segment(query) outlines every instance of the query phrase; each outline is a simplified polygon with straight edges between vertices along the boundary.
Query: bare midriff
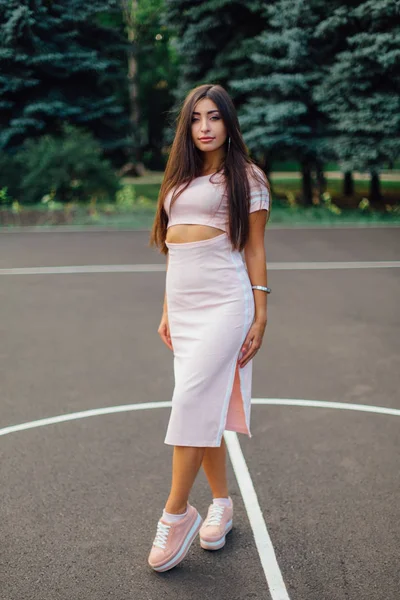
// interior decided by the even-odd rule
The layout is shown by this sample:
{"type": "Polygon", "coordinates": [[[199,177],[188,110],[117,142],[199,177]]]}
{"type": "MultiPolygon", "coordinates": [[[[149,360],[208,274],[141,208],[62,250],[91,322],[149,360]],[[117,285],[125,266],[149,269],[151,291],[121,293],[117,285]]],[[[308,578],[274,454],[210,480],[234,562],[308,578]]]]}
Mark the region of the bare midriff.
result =
{"type": "Polygon", "coordinates": [[[186,243],[206,240],[215,237],[224,233],[224,231],[218,228],[204,225],[181,224],[177,225],[174,225],[168,228],[166,238],[166,243],[186,243]]]}

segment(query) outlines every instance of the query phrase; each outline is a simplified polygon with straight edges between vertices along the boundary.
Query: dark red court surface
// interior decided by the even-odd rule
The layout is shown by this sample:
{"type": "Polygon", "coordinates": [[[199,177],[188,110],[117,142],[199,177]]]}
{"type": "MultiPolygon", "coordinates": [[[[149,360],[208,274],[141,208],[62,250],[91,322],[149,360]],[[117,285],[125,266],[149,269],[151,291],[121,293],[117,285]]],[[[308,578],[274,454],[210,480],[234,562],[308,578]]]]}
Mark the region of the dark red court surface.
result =
{"type": "MultiPolygon", "coordinates": [[[[266,231],[269,294],[268,323],[263,345],[254,362],[253,399],[276,399],[276,404],[252,406],[252,438],[238,437],[276,558],[276,564],[257,547],[251,524],[257,507],[249,507],[247,493],[240,489],[234,462],[229,461],[230,492],[235,504],[234,528],[223,551],[212,553],[201,550],[197,539],[184,561],[169,573],[157,574],[148,567],[147,560],[157,522],[169,491],[172,449],[163,443],[170,408],[125,411],[81,418],[18,431],[4,429],[9,426],[92,409],[171,400],[173,385],[172,354],[157,336],[165,287],[164,257],[147,247],[148,232],[0,233],[0,444],[1,478],[0,527],[0,600],[209,600],[398,600],[400,596],[400,461],[400,230],[396,228],[340,229],[270,229],[266,231]],[[279,399],[314,400],[379,407],[375,413],[339,408],[277,405],[279,399]],[[158,271],[144,266],[142,272],[116,272],[115,265],[161,265],[158,271]],[[284,585],[278,589],[267,589],[278,568],[284,585]],[[60,266],[86,266],[81,272],[58,273],[60,266]],[[104,265],[104,273],[86,273],[92,265],[104,265]],[[48,274],[34,271],[38,267],[55,267],[48,274]],[[394,409],[391,414],[380,414],[379,406],[394,409]]],[[[189,499],[204,516],[211,498],[202,472],[189,499]]]]}

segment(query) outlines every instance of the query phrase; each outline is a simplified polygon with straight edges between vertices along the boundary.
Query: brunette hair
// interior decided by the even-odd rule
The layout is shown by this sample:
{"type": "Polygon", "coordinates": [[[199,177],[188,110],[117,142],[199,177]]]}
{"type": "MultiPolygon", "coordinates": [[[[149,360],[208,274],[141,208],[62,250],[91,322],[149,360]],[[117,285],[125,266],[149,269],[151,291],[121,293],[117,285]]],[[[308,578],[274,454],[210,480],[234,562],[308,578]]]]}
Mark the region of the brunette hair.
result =
{"type": "MultiPolygon", "coordinates": [[[[254,177],[258,182],[267,186],[270,196],[270,186],[266,176],[250,158],[242,136],[235,107],[227,91],[221,85],[203,84],[190,91],[183,103],[177,118],[176,131],[168,159],[162,184],[159,192],[157,209],[150,237],[150,245],[158,247],[163,254],[168,254],[168,249],[165,242],[168,220],[168,216],[164,208],[164,202],[168,193],[173,190],[171,206],[194,178],[202,175],[202,153],[193,145],[191,125],[193,112],[197,103],[204,98],[212,100],[217,106],[227,131],[226,147],[230,137],[230,147],[217,173],[223,173],[224,176],[229,209],[229,235],[232,247],[241,251],[247,242],[249,234],[250,185],[248,180],[249,168],[253,171],[254,177]]],[[[268,221],[270,215],[268,210],[268,221]]]]}

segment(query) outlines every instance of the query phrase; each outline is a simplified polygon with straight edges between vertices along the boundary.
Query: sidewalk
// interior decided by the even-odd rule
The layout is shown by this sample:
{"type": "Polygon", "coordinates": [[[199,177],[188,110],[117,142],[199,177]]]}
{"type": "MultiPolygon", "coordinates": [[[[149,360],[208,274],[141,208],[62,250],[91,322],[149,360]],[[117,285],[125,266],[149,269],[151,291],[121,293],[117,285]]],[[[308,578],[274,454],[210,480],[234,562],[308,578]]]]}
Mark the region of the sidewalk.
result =
{"type": "MultiPolygon", "coordinates": [[[[303,173],[299,172],[276,171],[270,173],[271,179],[277,178],[282,179],[301,179],[303,173]]],[[[380,173],[380,181],[389,181],[400,182],[400,171],[393,171],[389,172],[384,172],[380,173]]],[[[323,173],[327,179],[343,179],[344,175],[341,171],[327,171],[323,173]]],[[[362,172],[353,172],[353,180],[370,181],[370,174],[362,172]]]]}
{"type": "MultiPolygon", "coordinates": [[[[126,176],[121,179],[125,182],[123,183],[130,184],[142,185],[155,184],[160,185],[163,178],[163,172],[156,171],[154,172],[147,173],[138,178],[126,176]]],[[[301,179],[303,174],[299,171],[273,171],[269,174],[271,179],[294,180],[301,179]]],[[[400,170],[393,170],[391,171],[382,171],[380,174],[380,181],[396,182],[400,182],[400,170]]],[[[343,180],[344,176],[344,173],[339,171],[325,171],[324,173],[326,178],[332,180],[343,180]]],[[[356,181],[370,181],[370,173],[366,172],[353,172],[353,179],[356,181]]]]}

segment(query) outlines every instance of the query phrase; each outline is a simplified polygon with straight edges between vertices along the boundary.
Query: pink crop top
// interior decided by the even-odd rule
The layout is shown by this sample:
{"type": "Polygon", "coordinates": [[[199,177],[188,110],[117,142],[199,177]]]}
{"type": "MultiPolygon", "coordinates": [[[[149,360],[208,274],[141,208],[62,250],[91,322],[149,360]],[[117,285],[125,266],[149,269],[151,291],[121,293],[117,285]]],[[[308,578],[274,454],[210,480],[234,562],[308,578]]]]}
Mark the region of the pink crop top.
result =
{"type": "MultiPolygon", "coordinates": [[[[211,174],[193,179],[187,188],[174,203],[170,214],[171,199],[173,190],[168,193],[164,202],[164,208],[168,216],[167,228],[179,224],[190,224],[205,225],[217,228],[227,232],[229,228],[228,215],[228,203],[224,188],[224,176],[211,174]]],[[[268,210],[270,201],[268,189],[265,184],[260,184],[252,175],[249,179],[250,191],[250,212],[261,210],[268,210]]]]}

